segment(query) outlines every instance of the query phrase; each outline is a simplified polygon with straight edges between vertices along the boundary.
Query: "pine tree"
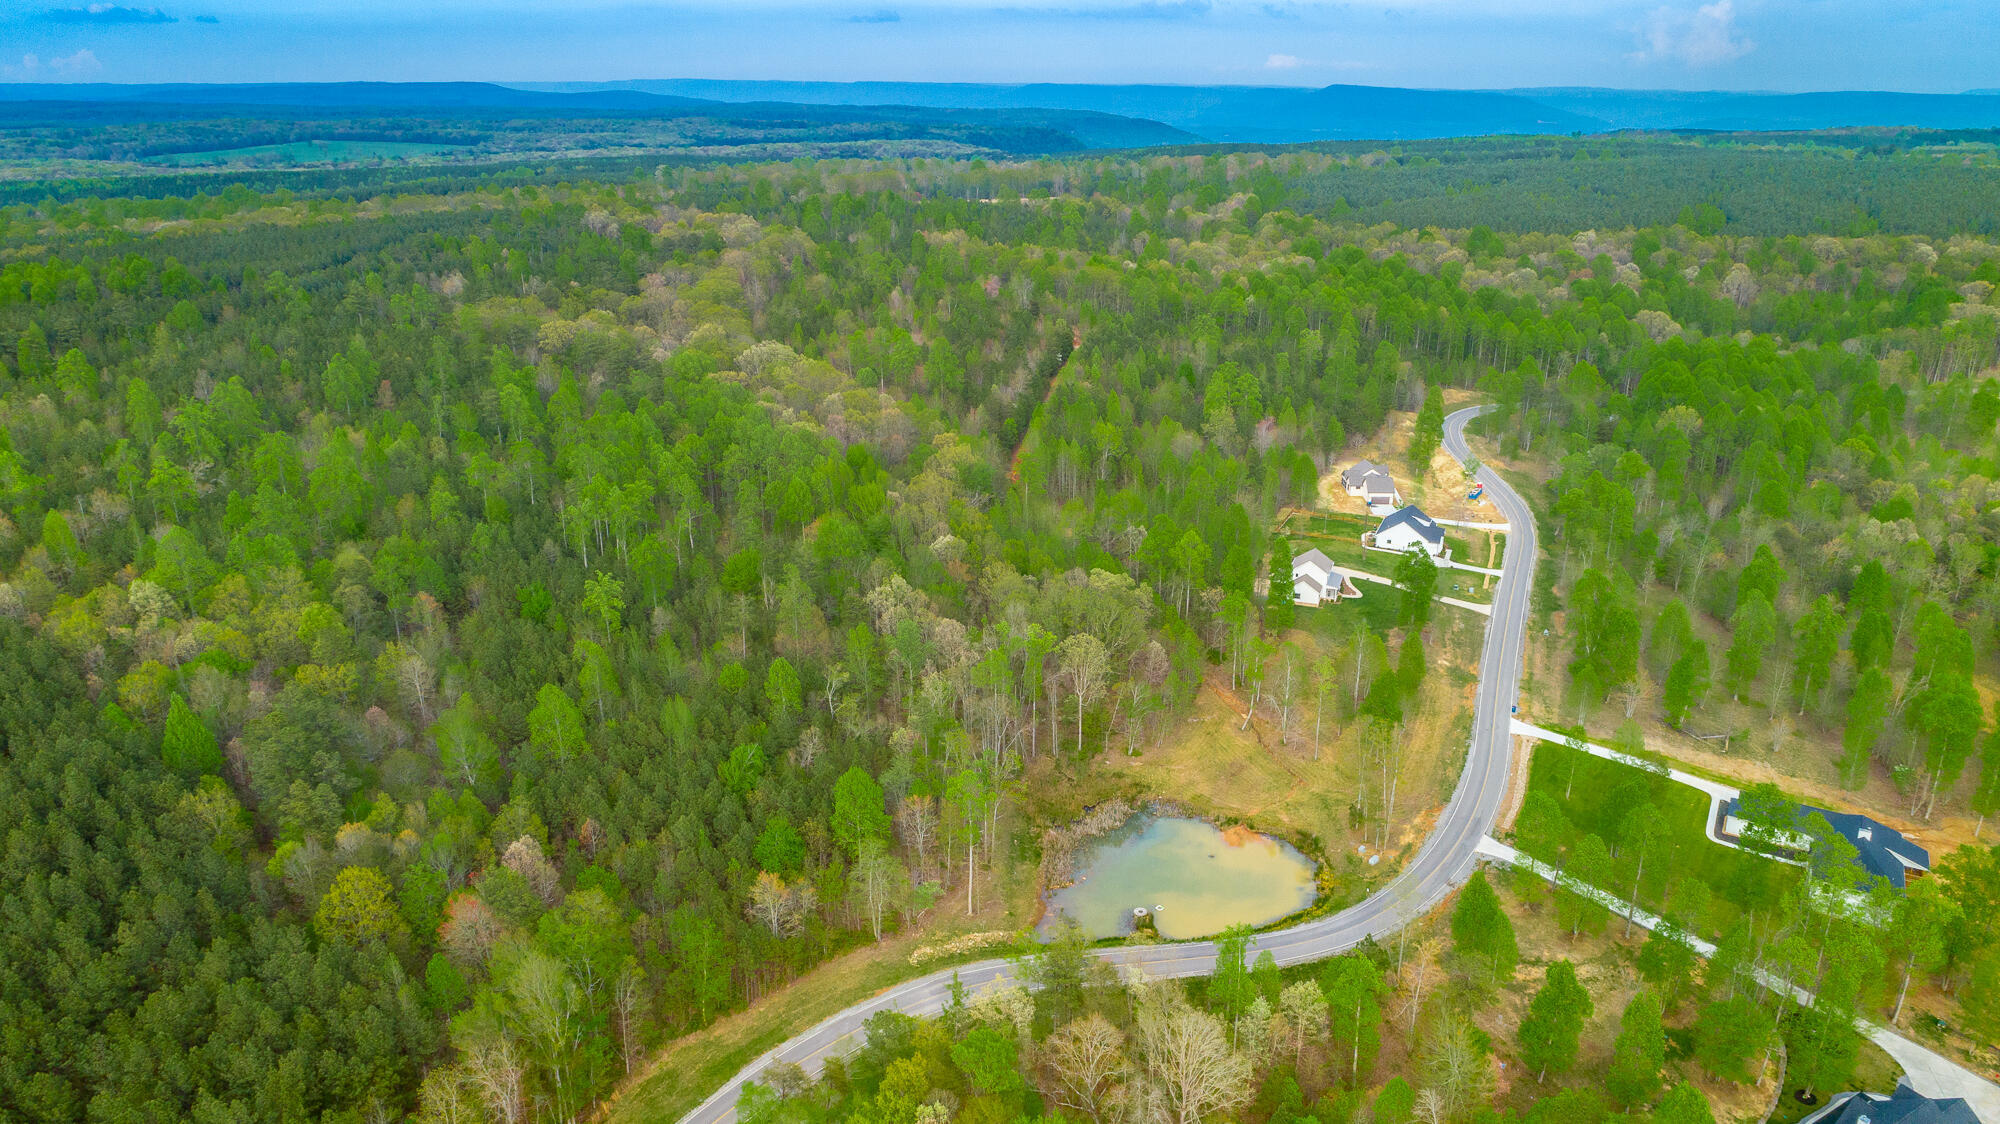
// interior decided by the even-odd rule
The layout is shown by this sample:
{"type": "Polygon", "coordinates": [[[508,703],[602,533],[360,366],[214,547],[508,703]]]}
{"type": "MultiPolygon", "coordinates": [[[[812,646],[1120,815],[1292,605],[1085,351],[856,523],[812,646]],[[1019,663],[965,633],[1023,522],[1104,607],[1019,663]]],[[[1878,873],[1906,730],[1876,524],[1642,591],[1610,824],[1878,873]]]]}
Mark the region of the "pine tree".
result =
{"type": "Polygon", "coordinates": [[[1799,695],[1801,714],[1816,702],[1822,689],[1828,683],[1838,650],[1840,623],[1838,604],[1830,594],[1817,600],[1795,630],[1794,679],[1799,695]]]}
{"type": "Polygon", "coordinates": [[[1663,692],[1663,707],[1668,723],[1677,728],[1683,724],[1690,709],[1699,705],[1709,690],[1710,663],[1706,643],[1696,639],[1673,665],[1668,675],[1663,692]]]}
{"type": "Polygon", "coordinates": [[[1231,1024],[1247,1010],[1257,994],[1257,986],[1247,961],[1248,946],[1252,931],[1246,924],[1227,928],[1217,939],[1215,970],[1207,988],[1211,1006],[1231,1024]]]}
{"type": "Polygon", "coordinates": [[[1705,1096],[1690,1083],[1681,1082],[1668,1091],[1653,1115],[1654,1124],[1714,1124],[1713,1112],[1705,1096]]]}
{"type": "Polygon", "coordinates": [[[1264,611],[1264,626],[1267,634],[1278,635],[1294,626],[1296,612],[1293,597],[1293,554],[1290,542],[1281,536],[1274,538],[1271,552],[1268,589],[1264,611]]]}
{"type": "Polygon", "coordinates": [[[1983,748],[1978,783],[1969,801],[1971,809],[1979,818],[1975,831],[1975,840],[1979,837],[1985,818],[2000,808],[2000,702],[1995,702],[1995,728],[1986,738],[1983,748]]]}
{"type": "Polygon", "coordinates": [[[1846,788],[1859,788],[1865,782],[1872,749],[1880,737],[1890,710],[1893,685],[1888,676],[1880,667],[1867,667],[1857,681],[1846,707],[1846,724],[1842,734],[1843,754],[1840,763],[1841,781],[1846,788]]]}
{"type": "Polygon", "coordinates": [[[1519,1028],[1518,1036],[1523,1062],[1536,1069],[1538,1085],[1552,1068],[1559,1073],[1566,1072],[1576,1061],[1582,1028],[1595,1010],[1589,993],[1577,979],[1573,964],[1566,959],[1557,959],[1546,970],[1544,983],[1532,1000],[1519,1028]]]}
{"type": "Polygon", "coordinates": [[[1776,636],[1778,623],[1771,602],[1758,590],[1749,590],[1744,596],[1731,619],[1733,634],[1732,643],[1725,655],[1725,682],[1733,697],[1738,698],[1755,682],[1761,672],[1763,661],[1776,636]]]}
{"type": "Polygon", "coordinates": [[[1649,1102],[1658,1094],[1665,1061],[1665,1038],[1660,1000],[1648,989],[1641,989],[1628,1004],[1621,1018],[1620,1030],[1615,1042],[1613,1060],[1605,1078],[1605,1087],[1619,1103],[1629,1108],[1649,1102]]]}
{"type": "Polygon", "coordinates": [[[162,740],[162,757],[168,768],[185,776],[219,774],[223,763],[216,737],[199,717],[192,712],[177,692],[171,699],[162,740]]]}
{"type": "Polygon", "coordinates": [[[1560,924],[1567,924],[1573,938],[1584,928],[1597,929],[1608,916],[1608,908],[1586,888],[1603,889],[1609,885],[1613,864],[1609,849],[1600,836],[1590,833],[1581,838],[1571,850],[1563,867],[1563,877],[1557,888],[1557,916],[1560,924]]]}
{"type": "Polygon", "coordinates": [[[1494,982],[1510,978],[1520,955],[1513,928],[1483,870],[1475,872],[1460,893],[1451,921],[1452,934],[1460,955],[1478,957],[1487,964],[1494,982]]]}
{"type": "Polygon", "coordinates": [[[1696,1057],[1709,1072],[1723,1079],[1740,1082],[1747,1079],[1746,1063],[1768,1039],[1772,1028],[1770,1021],[1758,1004],[1747,994],[1737,994],[1704,1006],[1697,1016],[1694,1028],[1696,1057]]]}
{"type": "Polygon", "coordinates": [[[1444,415],[1441,390],[1436,384],[1428,388],[1425,401],[1416,418],[1409,449],[1409,461],[1412,471],[1420,478],[1428,473],[1430,462],[1442,440],[1442,426],[1444,415]]]}
{"type": "Polygon", "coordinates": [[[1332,1050],[1336,1065],[1345,1056],[1348,1088],[1357,1088],[1362,1084],[1360,1074],[1369,1067],[1379,1040],[1379,1028],[1382,1018],[1380,1000],[1385,986],[1380,968],[1367,957],[1351,953],[1329,960],[1321,972],[1320,987],[1328,1003],[1332,1050]]]}

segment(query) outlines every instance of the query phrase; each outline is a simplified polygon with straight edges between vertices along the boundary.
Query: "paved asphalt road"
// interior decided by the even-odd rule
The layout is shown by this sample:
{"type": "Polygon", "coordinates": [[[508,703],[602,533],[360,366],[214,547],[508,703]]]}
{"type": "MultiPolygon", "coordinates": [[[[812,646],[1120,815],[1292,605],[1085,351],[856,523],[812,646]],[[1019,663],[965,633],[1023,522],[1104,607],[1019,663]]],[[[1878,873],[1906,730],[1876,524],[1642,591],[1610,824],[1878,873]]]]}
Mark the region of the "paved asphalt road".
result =
{"type": "MultiPolygon", "coordinates": [[[[1280,966],[1332,957],[1358,944],[1364,936],[1385,937],[1430,908],[1468,876],[1477,860],[1475,850],[1496,821],[1510,777],[1512,707],[1517,699],[1533,569],[1537,549],[1535,525],[1526,502],[1490,468],[1481,468],[1477,477],[1510,528],[1481,659],[1477,701],[1467,761],[1454,794],[1414,859],[1382,890],[1338,914],[1256,936],[1250,955],[1269,949],[1280,966]]],[[[921,1016],[940,1012],[949,995],[954,970],[948,969],[906,983],[838,1013],[760,1057],[682,1119],[681,1124],[729,1124],[740,1087],[773,1062],[791,1062],[816,1075],[824,1059],[858,1047],[867,1018],[886,1009],[921,1016]]],[[[1152,978],[1201,976],[1213,970],[1215,948],[1209,941],[1105,949],[1098,954],[1120,965],[1141,967],[1152,978]]],[[[971,994],[1012,972],[1007,960],[988,960],[956,968],[956,974],[971,994]]],[[[1456,411],[1444,420],[1445,449],[1463,462],[1471,458],[1464,436],[1464,424],[1490,406],[1456,411]]]]}

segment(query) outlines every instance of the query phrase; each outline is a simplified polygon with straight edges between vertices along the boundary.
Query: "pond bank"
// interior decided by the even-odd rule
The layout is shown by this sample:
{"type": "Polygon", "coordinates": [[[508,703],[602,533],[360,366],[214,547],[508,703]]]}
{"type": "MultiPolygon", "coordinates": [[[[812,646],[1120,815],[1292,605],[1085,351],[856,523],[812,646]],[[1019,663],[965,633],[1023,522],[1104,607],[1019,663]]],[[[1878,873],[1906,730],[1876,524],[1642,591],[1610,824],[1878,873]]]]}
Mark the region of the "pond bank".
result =
{"type": "Polygon", "coordinates": [[[1202,819],[1173,814],[1156,807],[1134,814],[1105,831],[1106,817],[1093,817],[1087,846],[1072,846],[1064,861],[1070,881],[1045,889],[1044,914],[1037,928],[1046,936],[1061,915],[1069,917],[1094,939],[1122,937],[1133,932],[1135,910],[1145,910],[1163,939],[1193,939],[1212,935],[1238,923],[1262,927],[1309,908],[1318,896],[1317,863],[1283,840],[1237,825],[1224,829],[1202,819]]]}

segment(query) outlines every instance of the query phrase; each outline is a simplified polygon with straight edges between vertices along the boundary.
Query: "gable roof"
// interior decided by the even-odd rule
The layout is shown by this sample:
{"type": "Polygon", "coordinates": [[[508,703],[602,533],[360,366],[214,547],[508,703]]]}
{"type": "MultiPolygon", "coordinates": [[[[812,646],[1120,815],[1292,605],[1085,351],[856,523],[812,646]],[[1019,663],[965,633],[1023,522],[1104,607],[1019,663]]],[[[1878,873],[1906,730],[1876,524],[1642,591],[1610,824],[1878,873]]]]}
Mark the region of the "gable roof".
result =
{"type": "Polygon", "coordinates": [[[1975,1124],[1977,1118],[1965,1100],[1957,1098],[1929,1098],[1915,1092],[1906,1081],[1901,1081],[1892,1095],[1865,1093],[1848,1094],[1811,1119],[1817,1124],[1860,1124],[1864,1119],[1871,1124],[1975,1124]]]}
{"type": "Polygon", "coordinates": [[[1386,475],[1389,467],[1363,459],[1343,471],[1341,475],[1344,486],[1357,486],[1372,474],[1379,473],[1386,475]]]}
{"type": "MultiPolygon", "coordinates": [[[[1905,868],[1930,869],[1930,856],[1926,849],[1910,841],[1895,829],[1864,815],[1829,810],[1809,805],[1799,805],[1795,821],[1801,824],[1814,813],[1824,816],[1832,828],[1856,847],[1860,865],[1870,873],[1884,878],[1899,889],[1906,886],[1905,868]]],[[[1729,801],[1724,810],[1727,815],[1741,815],[1739,797],[1729,801]]]]}
{"type": "Polygon", "coordinates": [[[1323,574],[1331,574],[1335,569],[1333,561],[1317,547],[1295,556],[1293,573],[1296,578],[1307,565],[1316,566],[1323,574]]]}
{"type": "Polygon", "coordinates": [[[1399,526],[1407,526],[1419,537],[1433,544],[1441,544],[1445,537],[1442,528],[1415,505],[1407,505],[1383,518],[1375,533],[1377,537],[1399,526]]]}
{"type": "Polygon", "coordinates": [[[1368,494],[1396,494],[1396,488],[1393,478],[1388,472],[1377,469],[1369,472],[1361,478],[1359,485],[1368,494]]]}

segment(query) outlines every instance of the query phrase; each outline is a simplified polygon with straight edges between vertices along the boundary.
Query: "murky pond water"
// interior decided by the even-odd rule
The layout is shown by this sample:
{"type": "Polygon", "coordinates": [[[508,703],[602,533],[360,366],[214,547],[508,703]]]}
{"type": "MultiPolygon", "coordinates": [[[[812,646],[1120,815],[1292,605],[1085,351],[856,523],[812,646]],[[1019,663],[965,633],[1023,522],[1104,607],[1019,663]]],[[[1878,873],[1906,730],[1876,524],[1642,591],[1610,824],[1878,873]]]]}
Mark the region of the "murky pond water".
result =
{"type": "Polygon", "coordinates": [[[1213,935],[1234,924],[1263,925],[1305,908],[1316,896],[1313,862],[1287,843],[1239,827],[1225,831],[1203,821],[1141,813],[1114,831],[1083,844],[1075,858],[1076,881],[1050,895],[1040,933],[1052,933],[1058,917],[1066,914],[1094,938],[1131,933],[1135,907],[1150,909],[1162,938],[1189,939],[1213,935]]]}

